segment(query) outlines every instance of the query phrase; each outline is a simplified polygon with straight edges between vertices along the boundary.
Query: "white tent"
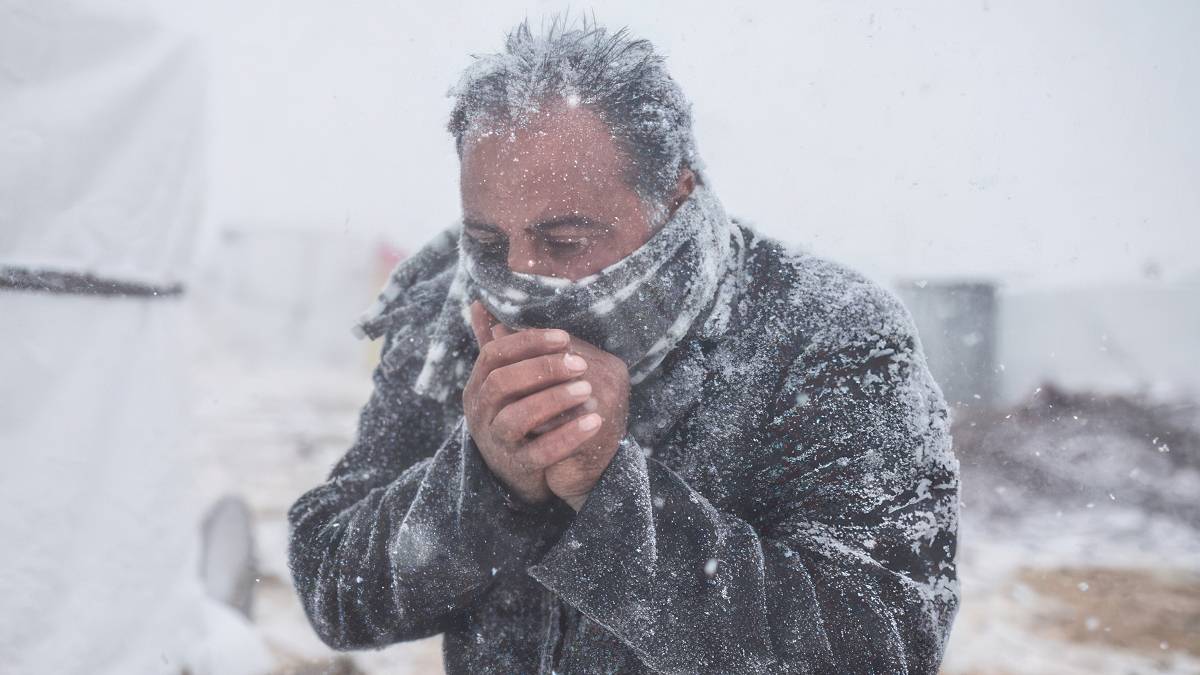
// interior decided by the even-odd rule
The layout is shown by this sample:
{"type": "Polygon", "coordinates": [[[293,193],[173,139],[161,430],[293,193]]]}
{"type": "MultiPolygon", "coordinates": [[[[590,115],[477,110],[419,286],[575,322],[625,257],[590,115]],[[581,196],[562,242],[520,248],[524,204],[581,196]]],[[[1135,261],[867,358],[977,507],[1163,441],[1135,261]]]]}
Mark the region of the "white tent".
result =
{"type": "Polygon", "coordinates": [[[180,344],[188,294],[174,294],[184,282],[203,195],[202,161],[204,73],[196,50],[135,2],[0,2],[0,455],[5,463],[0,475],[0,662],[5,673],[255,673],[270,668],[268,653],[245,619],[204,595],[197,573],[199,511],[188,489],[194,478],[191,460],[183,453],[187,411],[180,344]]]}

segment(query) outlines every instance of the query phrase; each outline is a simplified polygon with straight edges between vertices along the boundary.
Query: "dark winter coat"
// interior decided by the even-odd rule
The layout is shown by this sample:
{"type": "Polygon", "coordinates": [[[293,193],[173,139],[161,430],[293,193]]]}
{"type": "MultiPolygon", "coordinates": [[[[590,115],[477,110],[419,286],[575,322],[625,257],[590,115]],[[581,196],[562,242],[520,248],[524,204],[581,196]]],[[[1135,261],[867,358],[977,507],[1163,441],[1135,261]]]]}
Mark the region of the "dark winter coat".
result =
{"type": "Polygon", "coordinates": [[[464,427],[460,395],[444,405],[411,392],[431,321],[442,304],[454,251],[425,256],[422,269],[407,269],[403,292],[388,307],[399,320],[388,328],[373,395],[362,411],[357,440],[324,483],[301,497],[291,510],[290,562],[296,586],[315,631],[330,645],[341,650],[373,648],[444,632],[445,668],[453,673],[935,673],[959,602],[955,558],[959,468],[951,450],[946,403],[929,373],[911,317],[893,294],[846,267],[781,245],[739,225],[746,243],[744,266],[725,330],[716,338],[686,338],[660,367],[686,375],[653,420],[630,420],[630,431],[578,515],[560,501],[539,509],[517,502],[490,472],[464,427]]]}

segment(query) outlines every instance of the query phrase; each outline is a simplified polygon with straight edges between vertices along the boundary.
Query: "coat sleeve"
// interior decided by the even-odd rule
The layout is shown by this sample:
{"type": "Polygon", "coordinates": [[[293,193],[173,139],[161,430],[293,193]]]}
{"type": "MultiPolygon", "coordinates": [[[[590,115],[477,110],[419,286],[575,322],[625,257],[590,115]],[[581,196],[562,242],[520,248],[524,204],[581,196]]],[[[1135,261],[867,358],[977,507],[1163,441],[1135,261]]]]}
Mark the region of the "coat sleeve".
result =
{"type": "Polygon", "coordinates": [[[360,415],[357,440],[333,469],[327,481],[300,497],[290,510],[289,564],[294,583],[313,628],[324,642],[339,650],[373,648],[443,632],[490,589],[499,576],[525,573],[525,567],[545,550],[550,534],[545,509],[527,507],[513,497],[488,469],[460,419],[453,431],[445,436],[442,410],[431,400],[414,395],[408,386],[392,380],[379,367],[374,374],[375,389],[360,415]]]}
{"type": "Polygon", "coordinates": [[[628,436],[563,537],[529,571],[541,583],[627,644],[650,669],[663,672],[796,673],[821,672],[888,673],[935,673],[959,600],[954,560],[958,509],[958,466],[951,449],[945,400],[929,373],[909,320],[820,336],[792,363],[766,405],[772,409],[757,448],[746,449],[746,492],[735,501],[762,505],[743,517],[721,509],[667,467],[645,456],[628,436]]]}

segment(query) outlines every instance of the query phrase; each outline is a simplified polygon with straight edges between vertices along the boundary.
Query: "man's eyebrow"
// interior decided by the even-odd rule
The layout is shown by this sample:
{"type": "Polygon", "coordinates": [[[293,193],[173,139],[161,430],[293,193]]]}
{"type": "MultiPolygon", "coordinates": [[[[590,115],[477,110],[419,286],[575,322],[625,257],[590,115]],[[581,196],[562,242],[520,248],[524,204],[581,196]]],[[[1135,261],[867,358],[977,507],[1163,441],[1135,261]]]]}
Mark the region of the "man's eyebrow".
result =
{"type": "Polygon", "coordinates": [[[502,233],[501,229],[493,225],[467,218],[463,220],[463,226],[465,227],[483,230],[495,233],[502,233]]]}
{"type": "Polygon", "coordinates": [[[594,229],[600,229],[606,226],[585,216],[577,215],[564,215],[542,221],[532,226],[536,230],[542,231],[562,226],[576,226],[594,229]]]}

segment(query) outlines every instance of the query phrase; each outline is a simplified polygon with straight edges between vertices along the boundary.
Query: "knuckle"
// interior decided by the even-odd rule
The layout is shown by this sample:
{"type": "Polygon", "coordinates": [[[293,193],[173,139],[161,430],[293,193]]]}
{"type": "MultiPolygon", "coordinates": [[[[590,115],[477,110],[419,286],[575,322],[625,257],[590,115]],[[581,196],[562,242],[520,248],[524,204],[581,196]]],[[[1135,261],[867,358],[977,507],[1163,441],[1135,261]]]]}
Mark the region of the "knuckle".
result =
{"type": "Polygon", "coordinates": [[[535,468],[544,468],[554,462],[552,460],[555,453],[557,443],[549,440],[543,440],[529,446],[523,455],[528,463],[535,468]]]}
{"type": "Polygon", "coordinates": [[[491,392],[491,386],[486,378],[477,386],[475,398],[477,400],[477,404],[482,405],[483,402],[489,399],[491,392]]]}
{"type": "Polygon", "coordinates": [[[480,351],[479,359],[479,363],[485,367],[490,369],[491,364],[495,363],[500,355],[499,349],[496,345],[495,340],[483,346],[480,351]]]}
{"type": "Polygon", "coordinates": [[[504,443],[511,446],[517,443],[523,435],[506,417],[503,421],[499,416],[492,426],[493,433],[504,443]]]}
{"type": "Polygon", "coordinates": [[[479,388],[479,397],[486,401],[491,401],[496,399],[502,392],[500,378],[495,371],[491,371],[485,378],[479,388]]]}
{"type": "Polygon", "coordinates": [[[532,472],[542,468],[537,464],[536,459],[537,454],[535,449],[531,447],[513,455],[513,464],[521,470],[525,472],[532,472]]]}

